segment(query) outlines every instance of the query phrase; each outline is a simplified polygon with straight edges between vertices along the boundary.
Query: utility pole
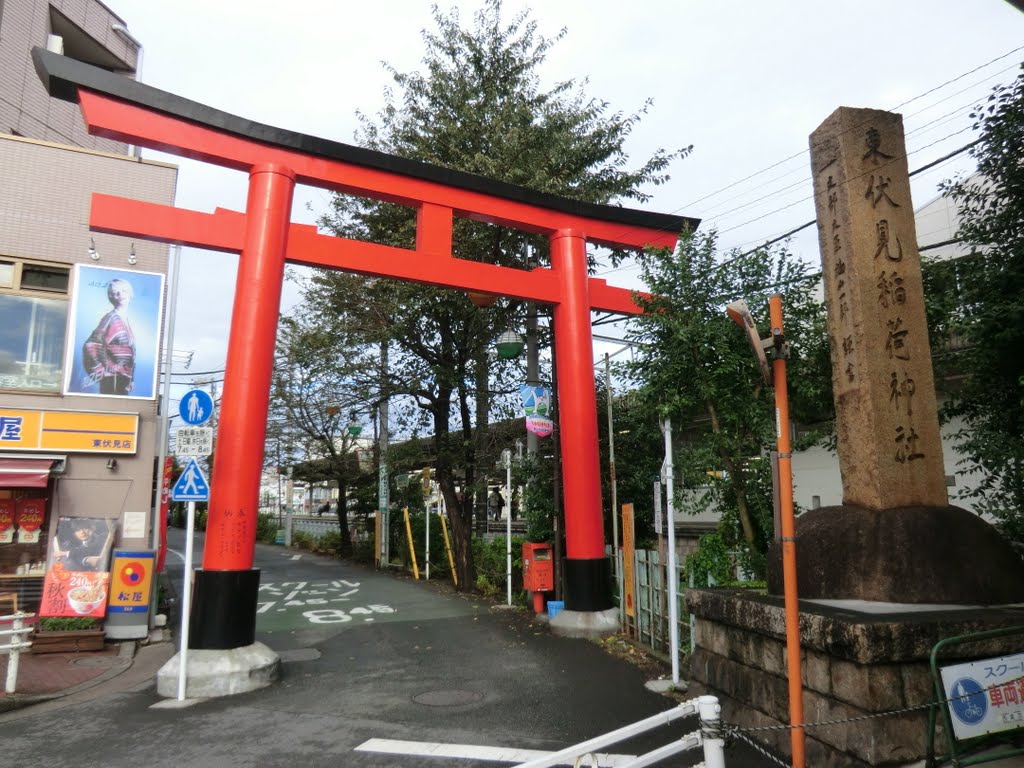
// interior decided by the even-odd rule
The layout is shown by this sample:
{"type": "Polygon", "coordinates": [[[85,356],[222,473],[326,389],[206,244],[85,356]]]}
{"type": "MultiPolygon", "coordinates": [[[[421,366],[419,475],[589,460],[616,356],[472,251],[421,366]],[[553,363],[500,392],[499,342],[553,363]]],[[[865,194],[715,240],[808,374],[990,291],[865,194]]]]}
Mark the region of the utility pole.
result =
{"type": "Polygon", "coordinates": [[[389,517],[390,496],[389,491],[389,470],[387,462],[387,454],[389,442],[388,420],[389,416],[388,397],[388,345],[386,341],[380,345],[380,370],[381,392],[377,411],[379,428],[377,448],[378,454],[378,512],[381,524],[380,561],[384,568],[390,563],[389,517]]]}

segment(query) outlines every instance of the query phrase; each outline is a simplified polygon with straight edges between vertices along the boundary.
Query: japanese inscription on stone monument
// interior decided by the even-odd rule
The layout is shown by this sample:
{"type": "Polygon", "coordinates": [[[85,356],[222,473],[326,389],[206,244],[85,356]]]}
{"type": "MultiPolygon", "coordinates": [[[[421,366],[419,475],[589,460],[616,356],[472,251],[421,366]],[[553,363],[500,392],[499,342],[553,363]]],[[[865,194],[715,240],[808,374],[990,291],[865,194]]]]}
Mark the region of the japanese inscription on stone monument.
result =
{"type": "Polygon", "coordinates": [[[816,208],[831,348],[840,465],[845,504],[881,509],[908,506],[946,506],[947,498],[920,267],[901,116],[887,112],[843,107],[834,112],[810,137],[816,208]]]}

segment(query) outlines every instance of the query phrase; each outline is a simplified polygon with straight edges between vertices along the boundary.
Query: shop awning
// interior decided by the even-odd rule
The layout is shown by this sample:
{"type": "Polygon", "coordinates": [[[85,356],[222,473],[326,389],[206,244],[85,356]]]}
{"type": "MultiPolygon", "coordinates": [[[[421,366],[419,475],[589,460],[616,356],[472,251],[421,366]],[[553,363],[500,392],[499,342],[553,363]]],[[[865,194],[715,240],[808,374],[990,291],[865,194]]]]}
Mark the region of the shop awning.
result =
{"type": "Polygon", "coordinates": [[[43,488],[47,486],[52,466],[54,462],[50,459],[8,458],[0,458],[0,488],[43,488]]]}

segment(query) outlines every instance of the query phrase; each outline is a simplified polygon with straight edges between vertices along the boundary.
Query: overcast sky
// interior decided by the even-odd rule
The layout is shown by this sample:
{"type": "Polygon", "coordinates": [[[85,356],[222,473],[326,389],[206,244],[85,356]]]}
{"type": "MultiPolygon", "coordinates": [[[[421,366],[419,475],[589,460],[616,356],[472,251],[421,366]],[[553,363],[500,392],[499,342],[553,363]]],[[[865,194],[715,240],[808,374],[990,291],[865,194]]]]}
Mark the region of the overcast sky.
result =
{"type": "MultiPolygon", "coordinates": [[[[972,141],[969,111],[996,83],[1012,81],[1024,56],[1024,15],[1002,0],[779,0],[772,2],[749,0],[546,0],[532,3],[506,0],[506,15],[530,6],[542,33],[552,37],[565,26],[569,35],[553,49],[540,74],[546,85],[568,78],[589,78],[588,93],[627,113],[653,98],[653,107],[631,137],[627,148],[638,165],[657,147],[669,149],[694,144],[693,155],[673,165],[671,182],[653,189],[648,209],[703,218],[702,228],[717,227],[723,247],[749,248],[814,219],[806,137],[838,106],[890,109],[904,114],[911,171],[972,141]]],[[[426,0],[292,0],[286,4],[273,0],[104,0],[144,46],[141,80],[158,88],[260,122],[351,144],[358,110],[374,115],[383,103],[383,90],[390,84],[382,60],[405,72],[421,68],[421,29],[434,27],[426,0]]],[[[194,250],[185,254],[174,346],[196,352],[191,371],[223,369],[236,258],[194,250]]],[[[244,209],[246,181],[244,175],[184,161],[180,162],[177,206],[210,212],[216,206],[244,209]]],[[[937,181],[972,168],[964,155],[914,179],[915,208],[935,197],[937,181]]],[[[310,223],[326,208],[327,192],[299,188],[293,218],[310,223]]],[[[793,238],[793,247],[810,261],[818,261],[814,227],[793,238]]],[[[613,284],[638,287],[629,268],[606,275],[613,284]]],[[[468,27],[476,2],[438,3],[442,9],[458,6],[468,27]]]]}

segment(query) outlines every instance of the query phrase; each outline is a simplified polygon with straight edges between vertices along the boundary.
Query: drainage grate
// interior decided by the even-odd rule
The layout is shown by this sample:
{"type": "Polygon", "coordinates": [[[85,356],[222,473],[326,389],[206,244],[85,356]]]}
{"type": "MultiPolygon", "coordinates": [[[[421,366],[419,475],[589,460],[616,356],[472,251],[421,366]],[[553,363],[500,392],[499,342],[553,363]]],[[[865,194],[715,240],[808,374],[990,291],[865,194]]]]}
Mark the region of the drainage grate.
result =
{"type": "Polygon", "coordinates": [[[483,699],[483,694],[467,690],[456,689],[452,690],[437,690],[424,692],[411,697],[414,702],[422,705],[440,707],[451,707],[474,703],[483,699]]]}

